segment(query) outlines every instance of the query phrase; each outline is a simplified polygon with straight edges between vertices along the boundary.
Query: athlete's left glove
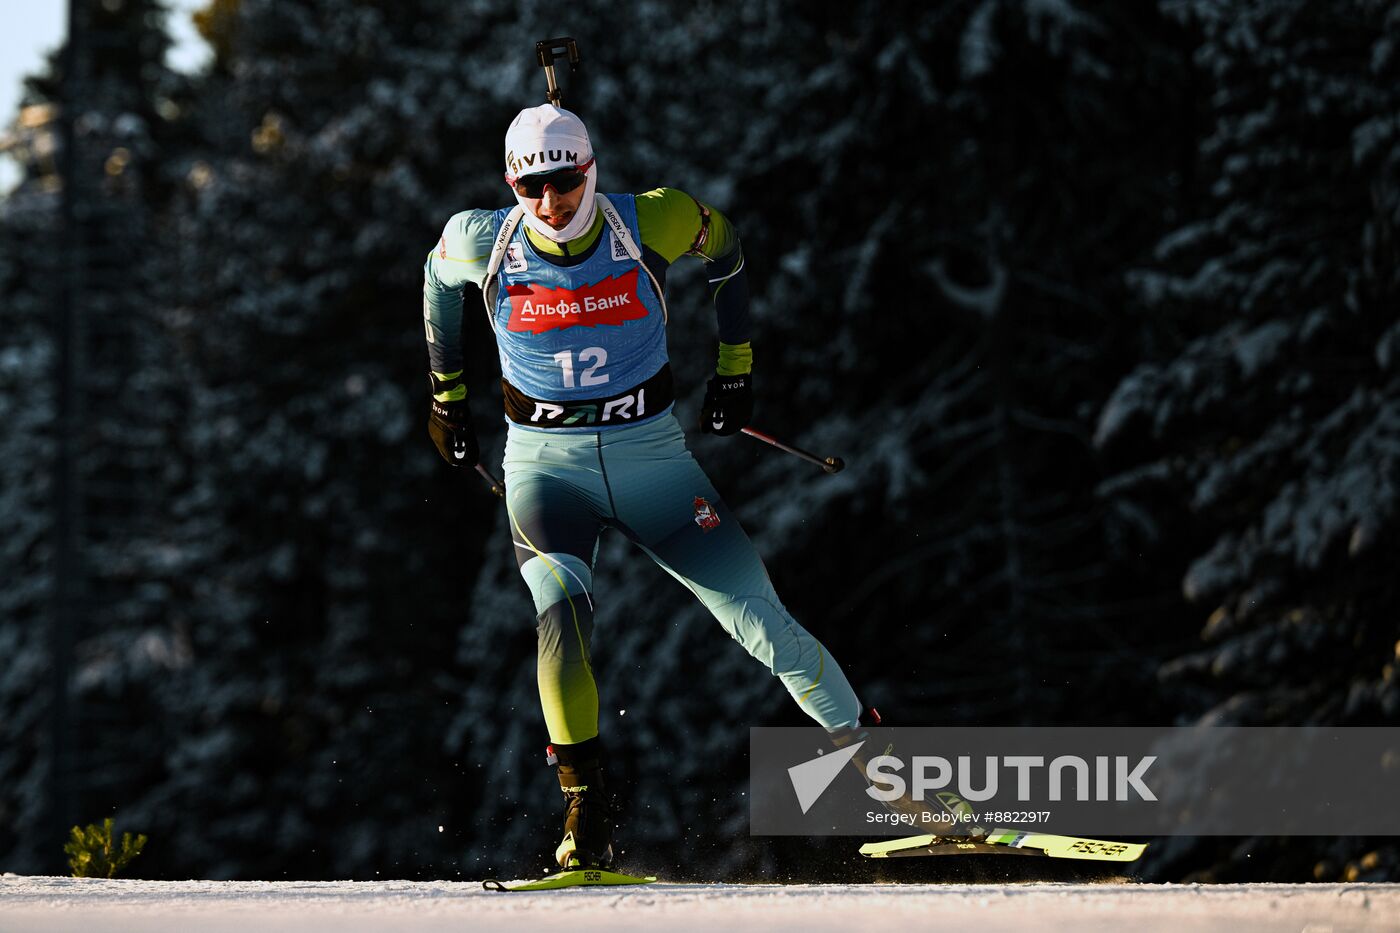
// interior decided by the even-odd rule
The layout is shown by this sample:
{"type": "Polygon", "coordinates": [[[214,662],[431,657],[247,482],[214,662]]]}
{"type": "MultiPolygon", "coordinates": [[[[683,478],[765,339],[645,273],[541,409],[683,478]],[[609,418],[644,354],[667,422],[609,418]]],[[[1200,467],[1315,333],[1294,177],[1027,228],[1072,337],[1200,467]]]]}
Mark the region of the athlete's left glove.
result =
{"type": "Polygon", "coordinates": [[[745,373],[736,375],[715,375],[708,383],[701,410],[700,429],[702,433],[711,433],[723,436],[735,434],[748,424],[752,417],[753,407],[752,374],[745,373]]]}
{"type": "Polygon", "coordinates": [[[472,423],[469,403],[465,398],[453,401],[440,401],[435,397],[442,384],[434,377],[430,377],[433,381],[434,396],[430,398],[429,434],[439,453],[452,466],[476,467],[480,458],[480,448],[472,423]]]}

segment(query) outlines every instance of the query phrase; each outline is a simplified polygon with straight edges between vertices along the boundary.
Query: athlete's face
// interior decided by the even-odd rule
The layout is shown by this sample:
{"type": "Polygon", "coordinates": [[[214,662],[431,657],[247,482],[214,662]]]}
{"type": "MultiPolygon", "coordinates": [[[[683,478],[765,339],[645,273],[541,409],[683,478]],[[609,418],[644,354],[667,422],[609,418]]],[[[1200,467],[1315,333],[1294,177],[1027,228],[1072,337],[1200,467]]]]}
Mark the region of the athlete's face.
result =
{"type": "Polygon", "coordinates": [[[570,223],[578,210],[585,192],[585,186],[581,185],[562,195],[551,185],[545,185],[542,197],[536,199],[524,198],[525,202],[529,209],[540,219],[556,230],[562,230],[570,223]]]}

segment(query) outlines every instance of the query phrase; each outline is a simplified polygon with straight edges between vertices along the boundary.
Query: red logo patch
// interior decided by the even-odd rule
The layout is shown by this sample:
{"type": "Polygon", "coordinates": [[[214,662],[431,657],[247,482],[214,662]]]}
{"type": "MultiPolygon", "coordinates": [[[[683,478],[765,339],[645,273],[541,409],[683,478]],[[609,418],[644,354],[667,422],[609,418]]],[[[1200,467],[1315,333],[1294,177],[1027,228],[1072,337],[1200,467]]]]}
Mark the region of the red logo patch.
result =
{"type": "Polygon", "coordinates": [[[695,497],[693,502],[694,512],[694,521],[704,532],[708,532],[719,526],[720,520],[713,508],[703,497],[695,497]]]}
{"type": "Polygon", "coordinates": [[[511,313],[508,327],[509,331],[535,334],[577,326],[620,325],[646,316],[647,311],[637,291],[639,268],[618,277],[611,277],[593,285],[574,290],[548,288],[533,284],[507,285],[506,292],[511,303],[511,313]]]}
{"type": "Polygon", "coordinates": [[[440,237],[440,243],[439,254],[440,258],[445,259],[447,258],[447,253],[445,240],[445,236],[440,237]]]}

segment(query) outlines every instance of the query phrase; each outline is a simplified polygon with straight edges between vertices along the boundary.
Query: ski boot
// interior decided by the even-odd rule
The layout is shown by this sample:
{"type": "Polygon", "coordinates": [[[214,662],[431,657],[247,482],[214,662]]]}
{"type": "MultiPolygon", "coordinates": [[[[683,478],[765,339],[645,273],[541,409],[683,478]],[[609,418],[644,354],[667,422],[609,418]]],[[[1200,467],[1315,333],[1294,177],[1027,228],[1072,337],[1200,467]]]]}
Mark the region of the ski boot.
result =
{"type": "Polygon", "coordinates": [[[581,869],[610,868],[613,862],[611,805],[604,786],[599,739],[595,738],[572,745],[551,745],[548,750],[550,764],[556,764],[561,788],[566,801],[564,835],[555,852],[556,860],[562,869],[581,869]]]}
{"type": "MultiPolygon", "coordinates": [[[[943,838],[976,839],[986,835],[986,829],[973,823],[974,810],[969,803],[951,791],[941,791],[934,794],[935,806],[929,806],[927,801],[914,800],[907,790],[902,796],[881,803],[891,813],[903,814],[913,821],[910,827],[943,838]]],[[[867,707],[862,710],[857,726],[831,731],[827,735],[837,749],[846,748],[857,742],[872,742],[869,728],[881,725],[882,719],[874,707],[867,707]]],[[[894,754],[893,743],[879,747],[872,745],[863,746],[851,757],[851,765],[857,769],[864,781],[869,785],[867,766],[870,761],[881,756],[894,754]]]]}

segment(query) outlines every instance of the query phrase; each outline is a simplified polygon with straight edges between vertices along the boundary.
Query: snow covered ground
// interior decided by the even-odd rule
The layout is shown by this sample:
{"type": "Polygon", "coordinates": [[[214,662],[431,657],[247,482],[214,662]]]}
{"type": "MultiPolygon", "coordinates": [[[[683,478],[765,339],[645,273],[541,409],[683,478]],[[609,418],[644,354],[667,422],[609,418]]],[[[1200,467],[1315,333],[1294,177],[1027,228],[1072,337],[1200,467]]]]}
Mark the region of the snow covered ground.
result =
{"type": "Polygon", "coordinates": [[[182,882],[120,881],[5,875],[0,878],[0,933],[137,932],[148,933],[276,933],[329,933],[524,930],[552,928],[578,933],[584,931],[724,929],[726,933],[864,930],[877,924],[895,929],[972,929],[982,933],[1071,928],[1152,933],[1156,931],[1393,931],[1400,930],[1400,884],[1102,885],[1062,884],[968,885],[660,885],[622,889],[576,889],[534,894],[485,892],[477,882],[182,882]]]}

